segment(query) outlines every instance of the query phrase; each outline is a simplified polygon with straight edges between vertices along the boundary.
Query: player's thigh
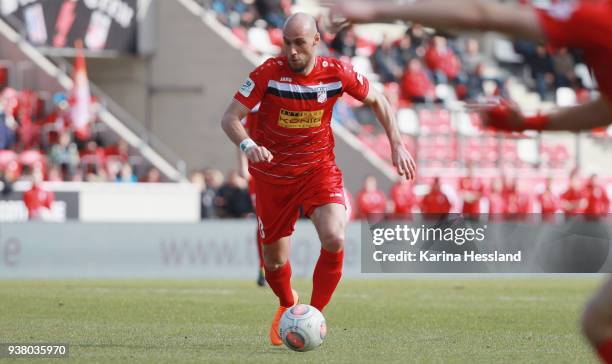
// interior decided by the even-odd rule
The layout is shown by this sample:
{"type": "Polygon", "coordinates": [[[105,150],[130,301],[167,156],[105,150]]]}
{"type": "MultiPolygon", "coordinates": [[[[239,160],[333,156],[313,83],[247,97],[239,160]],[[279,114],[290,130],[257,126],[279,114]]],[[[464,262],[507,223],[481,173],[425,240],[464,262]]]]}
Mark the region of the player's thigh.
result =
{"type": "Polygon", "coordinates": [[[310,216],[311,219],[317,231],[322,244],[325,249],[329,251],[338,251],[342,249],[344,243],[347,220],[346,209],[344,205],[337,203],[329,203],[315,208],[310,216]]]}
{"type": "Polygon", "coordinates": [[[299,216],[299,206],[300,202],[298,196],[299,186],[289,185],[277,185],[256,180],[255,185],[255,189],[257,198],[256,211],[258,222],[258,231],[260,239],[264,247],[292,234],[295,223],[299,216]]]}

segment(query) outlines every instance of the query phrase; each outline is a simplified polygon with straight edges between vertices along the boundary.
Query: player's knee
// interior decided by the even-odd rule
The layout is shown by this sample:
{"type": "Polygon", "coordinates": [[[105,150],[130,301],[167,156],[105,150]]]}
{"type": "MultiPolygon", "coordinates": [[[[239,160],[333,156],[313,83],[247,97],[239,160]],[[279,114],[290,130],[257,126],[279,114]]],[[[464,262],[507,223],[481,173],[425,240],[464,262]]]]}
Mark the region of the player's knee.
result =
{"type": "Polygon", "coordinates": [[[286,264],[287,260],[286,258],[282,257],[265,257],[264,255],[264,265],[266,270],[270,271],[274,271],[280,268],[286,264]]]}
{"type": "Polygon", "coordinates": [[[345,240],[345,234],[343,229],[335,229],[329,231],[322,234],[321,239],[322,247],[326,250],[330,252],[337,252],[343,249],[345,240]]]}

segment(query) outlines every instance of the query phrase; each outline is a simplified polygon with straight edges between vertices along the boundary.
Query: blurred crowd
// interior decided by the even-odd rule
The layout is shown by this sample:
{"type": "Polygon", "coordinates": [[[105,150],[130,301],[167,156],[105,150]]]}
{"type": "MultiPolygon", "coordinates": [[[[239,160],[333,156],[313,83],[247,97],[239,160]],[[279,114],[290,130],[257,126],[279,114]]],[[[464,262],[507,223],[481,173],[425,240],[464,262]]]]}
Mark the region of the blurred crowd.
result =
{"type": "MultiPolygon", "coordinates": [[[[540,214],[544,219],[553,218],[556,214],[602,216],[610,212],[610,201],[607,184],[600,181],[597,175],[582,177],[574,170],[569,177],[561,182],[547,178],[531,186],[515,177],[478,178],[469,169],[467,175],[457,178],[447,178],[443,180],[437,177],[422,179],[423,183],[415,184],[402,179],[397,181],[387,192],[379,188],[377,178],[371,174],[365,178],[361,189],[354,194],[349,191],[345,191],[351,219],[366,219],[373,216],[395,219],[407,219],[412,213],[435,214],[460,213],[466,215],[490,214],[506,219],[521,219],[533,214],[540,214]]],[[[201,219],[220,218],[240,218],[255,216],[247,181],[237,171],[230,171],[225,178],[219,170],[207,169],[192,173],[190,180],[201,191],[201,219]]]]}
{"type": "Polygon", "coordinates": [[[71,120],[71,104],[65,93],[57,93],[49,100],[41,93],[31,90],[17,90],[0,85],[0,180],[3,194],[10,193],[12,184],[21,180],[32,180],[35,173],[40,173],[44,181],[131,182],[158,182],[162,179],[159,170],[147,166],[142,159],[131,154],[129,144],[123,140],[111,139],[109,133],[98,133],[95,113],[87,130],[75,129],[71,120]]]}
{"type": "Polygon", "coordinates": [[[579,177],[576,171],[573,171],[562,190],[553,187],[552,179],[548,178],[537,185],[520,188],[518,178],[500,177],[486,180],[476,177],[471,173],[454,181],[441,182],[440,178],[434,177],[422,195],[417,195],[413,184],[404,180],[393,185],[388,194],[378,188],[376,179],[373,175],[365,178],[362,189],[357,193],[354,218],[367,218],[373,215],[401,219],[410,218],[411,213],[436,214],[461,213],[468,216],[477,216],[481,214],[487,214],[503,219],[525,219],[531,214],[541,214],[543,220],[553,220],[557,214],[572,215],[581,214],[600,217],[610,213],[610,201],[606,185],[600,182],[596,174],[584,179],[579,177]]]}
{"type": "Polygon", "coordinates": [[[201,219],[220,218],[235,218],[250,217],[254,216],[254,209],[248,187],[248,180],[235,171],[230,171],[225,177],[221,171],[211,168],[201,171],[195,171],[190,176],[190,182],[196,186],[200,192],[201,219]]]}

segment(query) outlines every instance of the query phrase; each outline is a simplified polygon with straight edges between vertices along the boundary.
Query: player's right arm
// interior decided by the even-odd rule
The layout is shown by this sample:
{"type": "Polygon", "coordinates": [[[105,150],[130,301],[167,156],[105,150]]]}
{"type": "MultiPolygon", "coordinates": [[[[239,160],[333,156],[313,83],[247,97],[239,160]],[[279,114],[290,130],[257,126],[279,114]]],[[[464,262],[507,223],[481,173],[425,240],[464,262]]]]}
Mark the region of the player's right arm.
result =
{"type": "Polygon", "coordinates": [[[249,136],[241,121],[262,99],[266,90],[268,81],[266,77],[271,68],[272,62],[269,60],[254,70],[236,93],[233,99],[224,114],[221,123],[223,129],[232,142],[237,145],[246,156],[249,161],[255,163],[264,162],[270,162],[273,157],[269,150],[262,146],[257,145],[249,136]]]}

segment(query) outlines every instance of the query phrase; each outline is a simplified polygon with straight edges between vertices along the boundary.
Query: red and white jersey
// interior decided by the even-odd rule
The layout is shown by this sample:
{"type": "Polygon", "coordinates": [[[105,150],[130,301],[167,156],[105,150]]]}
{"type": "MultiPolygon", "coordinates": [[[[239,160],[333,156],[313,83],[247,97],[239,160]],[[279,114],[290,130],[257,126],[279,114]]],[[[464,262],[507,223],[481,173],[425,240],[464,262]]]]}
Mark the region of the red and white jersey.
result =
{"type": "Polygon", "coordinates": [[[259,102],[259,110],[255,115],[256,127],[250,129],[250,136],[258,145],[266,147],[273,154],[273,160],[269,163],[265,162],[249,165],[249,172],[257,178],[261,178],[273,183],[285,184],[290,183],[318,168],[335,167],[334,140],[331,128],[331,120],[333,107],[338,98],[345,92],[361,102],[369,93],[369,83],[365,77],[354,70],[352,66],[331,58],[317,56],[314,69],[306,76],[295,73],[288,67],[286,57],[278,57],[269,59],[251,73],[234,98],[250,110],[259,102]]]}
{"type": "Polygon", "coordinates": [[[582,0],[576,1],[559,2],[548,10],[538,10],[539,19],[548,41],[555,46],[577,48],[583,50],[586,62],[593,70],[601,92],[612,102],[612,68],[609,63],[612,58],[612,0],[582,0]]]}

